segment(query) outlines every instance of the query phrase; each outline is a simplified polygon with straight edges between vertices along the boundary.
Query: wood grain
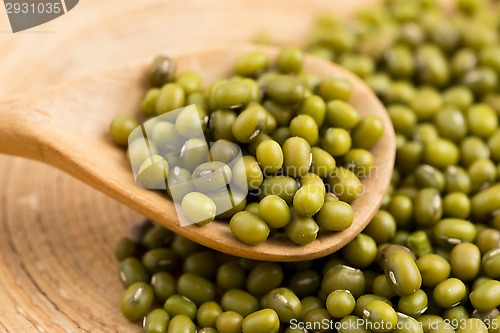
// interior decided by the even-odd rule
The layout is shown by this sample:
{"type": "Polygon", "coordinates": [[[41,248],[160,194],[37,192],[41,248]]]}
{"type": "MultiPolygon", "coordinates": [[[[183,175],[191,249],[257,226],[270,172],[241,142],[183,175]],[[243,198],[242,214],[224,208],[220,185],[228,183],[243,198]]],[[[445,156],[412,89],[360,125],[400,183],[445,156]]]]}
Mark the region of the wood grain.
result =
{"type": "MultiPolygon", "coordinates": [[[[0,156],[0,311],[0,332],[141,332],[139,328],[123,318],[117,310],[122,288],[118,282],[116,265],[112,255],[113,244],[135,223],[141,220],[140,216],[80,182],[48,166],[18,158],[0,156]]],[[[13,35],[9,31],[6,15],[0,10],[0,95],[22,94],[108,68],[146,60],[160,52],[180,53],[214,43],[246,41],[265,29],[281,43],[297,43],[306,35],[314,16],[325,11],[337,11],[347,16],[354,8],[375,1],[283,0],[265,1],[261,0],[175,1],[150,0],[129,2],[114,0],[84,0],[69,13],[54,21],[30,31],[13,35]]]]}

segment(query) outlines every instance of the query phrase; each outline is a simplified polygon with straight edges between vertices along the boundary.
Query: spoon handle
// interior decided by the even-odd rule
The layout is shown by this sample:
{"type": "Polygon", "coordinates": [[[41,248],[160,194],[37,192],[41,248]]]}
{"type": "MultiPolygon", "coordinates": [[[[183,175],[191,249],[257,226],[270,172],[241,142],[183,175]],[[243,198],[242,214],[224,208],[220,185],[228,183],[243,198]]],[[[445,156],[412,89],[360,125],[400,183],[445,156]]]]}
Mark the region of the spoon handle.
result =
{"type": "MultiPolygon", "coordinates": [[[[82,136],[84,127],[92,118],[79,111],[77,107],[72,110],[76,97],[71,83],[67,85],[48,89],[34,94],[0,102],[0,153],[29,158],[54,166],[77,177],[82,165],[78,161],[78,152],[81,152],[85,141],[82,136]]],[[[82,93],[87,94],[83,88],[82,93]]]]}
{"type": "Polygon", "coordinates": [[[28,105],[30,103],[24,98],[20,98],[0,102],[0,153],[25,157],[37,160],[44,161],[43,143],[46,139],[43,134],[43,129],[46,122],[49,121],[48,116],[33,106],[31,109],[28,105]]]}
{"type": "Polygon", "coordinates": [[[110,139],[107,135],[110,122],[114,115],[127,108],[135,112],[134,106],[138,104],[143,88],[143,67],[136,66],[118,69],[83,78],[54,88],[0,102],[0,153],[19,156],[37,160],[52,165],[82,179],[81,170],[89,168],[85,160],[93,160],[99,157],[98,151],[102,142],[111,144],[110,139]]]}

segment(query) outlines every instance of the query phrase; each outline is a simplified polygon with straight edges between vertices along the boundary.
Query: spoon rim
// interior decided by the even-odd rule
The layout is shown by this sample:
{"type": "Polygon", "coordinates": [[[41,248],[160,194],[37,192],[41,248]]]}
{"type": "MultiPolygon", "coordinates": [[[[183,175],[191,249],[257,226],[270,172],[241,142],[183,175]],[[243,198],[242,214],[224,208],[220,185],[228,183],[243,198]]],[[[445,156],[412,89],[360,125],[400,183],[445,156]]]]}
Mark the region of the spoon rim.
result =
{"type": "MultiPolygon", "coordinates": [[[[355,92],[349,103],[356,105],[354,99],[360,94],[366,95],[365,101],[362,101],[361,105],[368,104],[377,111],[368,113],[377,115],[383,120],[385,128],[384,133],[375,147],[385,143],[384,156],[374,156],[375,162],[374,167],[379,175],[377,194],[371,197],[370,212],[364,215],[363,221],[356,219],[356,208],[362,208],[358,203],[365,194],[351,203],[355,213],[355,219],[352,225],[346,230],[339,232],[320,231],[316,240],[311,243],[303,245],[298,245],[292,242],[282,233],[277,237],[272,236],[262,243],[257,245],[248,245],[236,239],[230,232],[227,221],[215,220],[204,226],[193,225],[182,227],[180,234],[206,246],[222,252],[252,259],[279,261],[297,261],[314,259],[328,255],[340,249],[353,239],[365,228],[376,213],[382,202],[383,198],[389,187],[395,158],[395,134],[387,112],[382,104],[370,88],[357,76],[339,65],[306,53],[304,61],[304,69],[309,70],[314,67],[325,68],[330,68],[330,73],[325,75],[328,71],[321,73],[316,73],[323,77],[334,76],[343,77],[349,80],[353,85],[355,92]],[[214,239],[215,233],[207,231],[215,225],[221,225],[227,230],[214,239]],[[212,235],[206,238],[207,233],[212,235]],[[278,254],[276,250],[281,250],[278,254]],[[227,242],[228,237],[231,241],[227,242]]],[[[173,56],[174,61],[180,63],[187,62],[188,64],[194,61],[185,60],[199,57],[209,53],[222,55],[231,52],[241,55],[253,51],[262,51],[269,55],[273,61],[281,48],[242,43],[241,44],[223,45],[201,49],[173,56]]],[[[156,223],[171,229],[172,225],[164,220],[157,220],[156,223]]],[[[233,67],[233,62],[226,61],[225,66],[233,67]]],[[[364,188],[367,180],[361,179],[364,188]]]]}

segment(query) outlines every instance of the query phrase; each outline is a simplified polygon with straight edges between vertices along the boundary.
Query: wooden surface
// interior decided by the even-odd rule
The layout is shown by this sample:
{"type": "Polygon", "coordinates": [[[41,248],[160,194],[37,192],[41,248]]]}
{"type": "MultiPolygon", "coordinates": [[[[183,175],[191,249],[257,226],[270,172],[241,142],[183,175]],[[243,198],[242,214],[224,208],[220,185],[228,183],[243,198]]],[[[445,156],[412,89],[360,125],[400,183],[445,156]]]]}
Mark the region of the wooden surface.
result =
{"type": "MultiPolygon", "coordinates": [[[[119,313],[118,306],[122,288],[117,279],[117,266],[111,253],[117,239],[126,234],[129,228],[142,219],[139,215],[71,177],[49,166],[19,158],[0,156],[0,310],[0,332],[141,332],[137,326],[129,323],[119,313]]],[[[362,5],[360,1],[302,0],[253,0],[181,1],[149,0],[129,2],[114,0],[83,0],[72,11],[52,22],[23,33],[10,34],[5,11],[0,10],[0,97],[26,93],[105,69],[149,59],[159,52],[177,54],[211,44],[247,41],[260,32],[267,31],[284,44],[299,41],[306,35],[313,17],[318,13],[334,10],[345,14],[362,5]]]]}

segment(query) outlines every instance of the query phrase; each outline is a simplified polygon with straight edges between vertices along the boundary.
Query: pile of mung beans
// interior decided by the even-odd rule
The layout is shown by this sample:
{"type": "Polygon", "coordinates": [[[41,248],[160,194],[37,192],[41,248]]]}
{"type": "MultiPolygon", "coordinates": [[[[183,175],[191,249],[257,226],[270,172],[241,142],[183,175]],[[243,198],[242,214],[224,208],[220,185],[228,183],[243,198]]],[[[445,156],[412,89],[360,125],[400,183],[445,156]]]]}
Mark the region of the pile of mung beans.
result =
{"type": "Polygon", "coordinates": [[[254,51],[243,55],[236,60],[233,77],[212,82],[203,90],[201,75],[190,69],[177,74],[175,61],[161,55],[154,61],[150,70],[151,88],[147,91],[140,107],[149,118],[140,128],[133,117],[120,115],[113,119],[110,130],[113,141],[128,147],[128,154],[138,183],[148,189],[163,189],[181,209],[180,218],[185,216],[189,224],[205,225],[216,218],[229,220],[229,228],[236,238],[249,245],[257,245],[267,240],[270,234],[285,233],[291,242],[300,245],[308,244],[315,240],[320,229],[329,232],[338,232],[350,227],[355,216],[350,203],[363,194],[362,179],[371,175],[374,159],[370,150],[384,133],[384,123],[375,115],[362,116],[348,103],[353,89],[348,79],[333,76],[320,79],[317,74],[303,70],[304,52],[294,47],[287,47],[280,51],[272,68],[270,56],[262,51],[254,51]]]}
{"type": "Polygon", "coordinates": [[[386,106],[397,134],[397,156],[392,185],[381,208],[365,230],[339,252],[313,261],[290,263],[262,262],[229,256],[203,247],[160,227],[144,224],[117,244],[116,256],[120,263],[120,278],[127,289],[121,303],[122,312],[130,320],[144,319],[144,332],[195,333],[329,332],[458,333],[499,333],[500,328],[500,129],[498,124],[500,115],[500,43],[499,39],[500,15],[492,3],[476,0],[458,0],[452,9],[442,10],[434,0],[388,0],[381,6],[364,10],[347,23],[328,16],[319,18],[307,48],[309,52],[339,63],[366,80],[386,106]]]}

